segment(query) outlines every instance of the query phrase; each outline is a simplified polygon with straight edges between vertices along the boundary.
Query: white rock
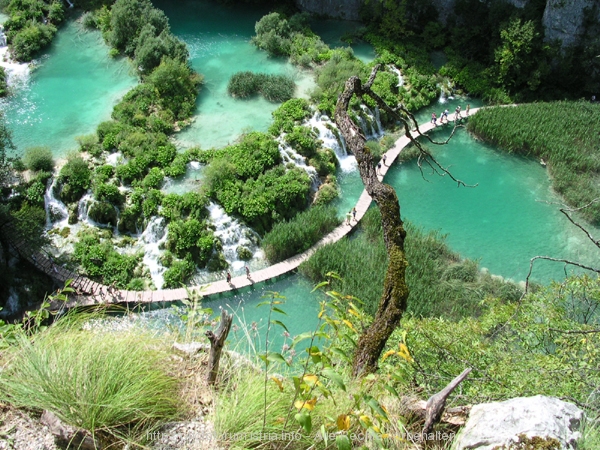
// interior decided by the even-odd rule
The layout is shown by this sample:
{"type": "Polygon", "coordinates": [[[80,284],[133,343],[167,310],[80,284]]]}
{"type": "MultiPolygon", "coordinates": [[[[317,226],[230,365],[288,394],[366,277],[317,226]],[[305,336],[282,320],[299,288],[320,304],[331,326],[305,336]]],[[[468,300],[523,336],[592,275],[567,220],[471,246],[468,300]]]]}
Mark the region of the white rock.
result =
{"type": "Polygon", "coordinates": [[[454,441],[453,450],[491,450],[495,448],[509,448],[511,443],[517,442],[520,435],[525,435],[530,438],[537,436],[544,438],[554,438],[559,441],[562,449],[577,449],[577,442],[581,437],[579,430],[584,417],[583,411],[576,406],[553,397],[539,396],[525,397],[511,399],[506,401],[475,405],[472,409],[466,424],[454,441]]]}

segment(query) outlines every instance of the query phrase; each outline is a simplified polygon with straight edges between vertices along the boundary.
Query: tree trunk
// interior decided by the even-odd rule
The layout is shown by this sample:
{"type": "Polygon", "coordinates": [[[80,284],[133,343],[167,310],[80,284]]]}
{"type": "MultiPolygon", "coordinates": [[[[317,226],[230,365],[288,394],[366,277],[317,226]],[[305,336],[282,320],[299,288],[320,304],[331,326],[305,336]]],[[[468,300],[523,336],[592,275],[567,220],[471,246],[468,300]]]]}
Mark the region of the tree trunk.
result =
{"type": "Polygon", "coordinates": [[[223,347],[231,327],[233,316],[229,314],[223,309],[221,313],[221,319],[219,327],[216,334],[210,330],[205,333],[211,343],[211,347],[209,356],[207,381],[209,385],[214,385],[218,374],[219,364],[223,347]]]}
{"type": "Polygon", "coordinates": [[[404,242],[406,235],[400,215],[400,206],[394,189],[378,180],[371,153],[365,146],[366,138],[348,115],[349,102],[354,94],[360,97],[366,94],[375,99],[378,103],[382,100],[373,94],[370,87],[379,67],[375,67],[367,83],[363,87],[359,78],[354,76],[347,81],[343,92],[338,99],[335,114],[335,120],[349,148],[354,154],[357,160],[360,174],[366,190],[380,208],[384,238],[389,261],[382,295],[374,320],[359,338],[353,361],[353,375],[358,376],[376,371],[379,357],[388,339],[400,321],[407,306],[408,290],[405,278],[407,263],[404,248],[404,242]]]}

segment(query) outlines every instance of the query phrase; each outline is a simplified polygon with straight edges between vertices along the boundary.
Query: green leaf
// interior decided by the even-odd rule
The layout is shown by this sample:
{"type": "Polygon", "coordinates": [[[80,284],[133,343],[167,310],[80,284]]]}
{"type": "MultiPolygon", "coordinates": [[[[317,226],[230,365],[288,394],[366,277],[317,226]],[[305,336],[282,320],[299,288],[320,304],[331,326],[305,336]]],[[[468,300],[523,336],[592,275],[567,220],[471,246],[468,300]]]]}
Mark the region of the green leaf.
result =
{"type": "Polygon", "coordinates": [[[343,434],[341,434],[336,436],[336,445],[338,450],[351,450],[351,444],[349,439],[347,435],[343,434]]]}
{"type": "Polygon", "coordinates": [[[279,353],[274,352],[270,352],[267,356],[267,360],[274,362],[279,362],[289,365],[283,356],[279,353]]]}
{"type": "Polygon", "coordinates": [[[388,417],[386,413],[382,408],[378,401],[374,398],[370,397],[366,402],[372,410],[381,416],[388,420],[388,417]]]}
{"type": "Polygon", "coordinates": [[[383,387],[389,392],[396,397],[399,398],[399,394],[398,393],[393,386],[386,384],[384,384],[383,387]]]}
{"type": "Polygon", "coordinates": [[[310,434],[312,429],[312,422],[310,414],[307,412],[296,413],[295,418],[302,427],[303,427],[307,434],[310,434]]]}
{"type": "Polygon", "coordinates": [[[287,315],[287,313],[279,308],[278,307],[274,307],[271,309],[275,312],[277,312],[284,315],[287,315]]]}
{"type": "Polygon", "coordinates": [[[320,428],[320,431],[326,448],[328,445],[328,434],[325,428],[324,424],[322,424],[320,428]]]}
{"type": "Polygon", "coordinates": [[[331,350],[334,353],[342,357],[345,361],[350,362],[351,360],[349,356],[341,349],[337,347],[332,347],[331,350]]]}
{"type": "Polygon", "coordinates": [[[344,391],[346,391],[346,387],[341,376],[331,368],[327,368],[322,371],[323,375],[328,378],[332,381],[340,388],[344,391]]]}
{"type": "Polygon", "coordinates": [[[324,286],[328,285],[330,283],[326,281],[319,283],[315,286],[311,292],[312,293],[313,293],[317,290],[324,286]]]}
{"type": "Polygon", "coordinates": [[[285,324],[278,320],[271,320],[271,323],[274,324],[281,326],[283,329],[289,333],[289,331],[285,324]]]}
{"type": "Polygon", "coordinates": [[[291,346],[292,347],[296,346],[298,343],[307,339],[311,339],[313,335],[312,332],[304,332],[306,333],[302,333],[294,337],[291,346]]]}

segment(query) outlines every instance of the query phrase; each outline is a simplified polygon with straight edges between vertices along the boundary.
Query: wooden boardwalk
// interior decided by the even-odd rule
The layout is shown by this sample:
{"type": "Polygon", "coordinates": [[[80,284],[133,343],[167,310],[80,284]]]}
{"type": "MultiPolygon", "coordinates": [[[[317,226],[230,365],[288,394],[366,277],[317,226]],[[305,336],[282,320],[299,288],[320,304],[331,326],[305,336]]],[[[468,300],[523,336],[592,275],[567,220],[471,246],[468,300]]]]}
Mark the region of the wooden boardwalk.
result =
{"type": "MultiPolygon", "coordinates": [[[[189,299],[191,295],[209,296],[236,290],[275,278],[297,269],[300,264],[305,261],[319,248],[327,244],[336,242],[351,232],[365,214],[371,203],[371,198],[364,189],[356,205],[356,219],[349,225],[343,223],[305,252],[251,274],[251,279],[241,276],[232,278],[231,283],[222,280],[198,286],[191,286],[186,288],[140,291],[114,290],[108,286],[102,285],[65,269],[55,264],[44,255],[30,249],[18,249],[19,253],[31,262],[39,269],[48,275],[62,282],[73,278],[72,286],[80,293],[62,307],[89,306],[102,304],[131,303],[140,304],[162,302],[173,302],[189,299]],[[28,250],[32,252],[27,254],[28,250]]],[[[379,169],[379,177],[381,181],[400,153],[410,142],[409,137],[403,136],[396,141],[394,146],[386,152],[386,163],[379,169]]],[[[432,122],[419,125],[420,133],[425,133],[435,128],[432,122]]],[[[449,113],[449,122],[453,122],[454,113],[449,113]]],[[[479,109],[475,108],[470,110],[470,115],[475,114],[479,109]]],[[[461,118],[465,117],[464,110],[461,118]]]]}

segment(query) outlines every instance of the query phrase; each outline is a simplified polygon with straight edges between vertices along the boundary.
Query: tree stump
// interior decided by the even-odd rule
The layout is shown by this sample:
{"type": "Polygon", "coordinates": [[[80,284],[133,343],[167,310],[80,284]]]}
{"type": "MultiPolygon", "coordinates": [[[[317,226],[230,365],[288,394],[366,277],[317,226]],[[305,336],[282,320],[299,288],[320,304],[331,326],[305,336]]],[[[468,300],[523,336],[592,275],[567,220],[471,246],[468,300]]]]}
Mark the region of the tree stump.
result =
{"type": "Polygon", "coordinates": [[[217,377],[222,350],[232,324],[233,315],[229,314],[223,309],[221,312],[221,320],[218,328],[216,334],[209,330],[206,333],[211,345],[209,356],[207,381],[209,385],[214,385],[217,377]]]}

